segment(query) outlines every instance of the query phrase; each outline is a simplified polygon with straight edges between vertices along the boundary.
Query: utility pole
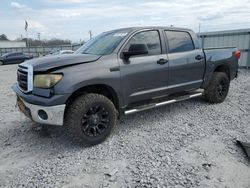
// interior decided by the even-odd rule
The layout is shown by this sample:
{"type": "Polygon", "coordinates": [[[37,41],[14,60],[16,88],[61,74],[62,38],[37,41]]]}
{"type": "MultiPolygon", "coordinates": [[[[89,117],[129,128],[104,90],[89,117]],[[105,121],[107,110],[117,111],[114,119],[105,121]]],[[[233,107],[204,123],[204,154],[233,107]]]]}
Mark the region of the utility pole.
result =
{"type": "Polygon", "coordinates": [[[37,33],[38,39],[39,41],[41,46],[43,45],[41,45],[40,32],[37,33]]]}
{"type": "Polygon", "coordinates": [[[29,43],[29,37],[28,39],[29,35],[28,37],[28,31],[26,31],[26,38],[28,50],[29,52],[29,46],[30,48],[29,43]]]}
{"type": "Polygon", "coordinates": [[[201,31],[201,23],[199,23],[199,34],[201,31]]]}
{"type": "Polygon", "coordinates": [[[89,32],[90,39],[92,39],[92,31],[90,29],[89,32]]]}
{"type": "Polygon", "coordinates": [[[40,42],[40,33],[39,32],[37,33],[38,39],[40,42]]]}
{"type": "Polygon", "coordinates": [[[28,33],[28,23],[25,19],[25,26],[26,36],[27,42],[26,40],[28,48],[28,52],[30,52],[29,38],[28,33]]]}

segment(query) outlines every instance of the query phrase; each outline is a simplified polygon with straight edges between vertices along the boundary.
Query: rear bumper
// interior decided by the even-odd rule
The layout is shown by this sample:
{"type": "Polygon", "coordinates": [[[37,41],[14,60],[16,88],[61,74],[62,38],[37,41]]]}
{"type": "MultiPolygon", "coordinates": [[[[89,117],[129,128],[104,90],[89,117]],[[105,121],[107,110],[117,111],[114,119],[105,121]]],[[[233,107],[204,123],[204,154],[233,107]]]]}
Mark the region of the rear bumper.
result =
{"type": "Polygon", "coordinates": [[[66,105],[65,104],[61,105],[51,106],[43,106],[31,104],[18,97],[19,102],[23,103],[24,107],[25,108],[21,108],[18,104],[20,110],[27,116],[37,123],[54,125],[58,125],[62,126],[63,125],[64,115],[66,105]]]}

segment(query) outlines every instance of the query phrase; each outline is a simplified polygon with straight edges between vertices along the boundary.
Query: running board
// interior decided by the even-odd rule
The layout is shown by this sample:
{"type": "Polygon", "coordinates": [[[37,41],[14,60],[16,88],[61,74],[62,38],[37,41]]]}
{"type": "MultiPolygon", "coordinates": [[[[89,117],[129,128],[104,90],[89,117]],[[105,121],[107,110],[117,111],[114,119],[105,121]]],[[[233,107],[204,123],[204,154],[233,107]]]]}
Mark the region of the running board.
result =
{"type": "Polygon", "coordinates": [[[193,98],[198,97],[203,95],[203,93],[194,93],[196,94],[183,95],[185,96],[178,97],[175,99],[173,99],[166,101],[163,102],[150,104],[146,106],[136,108],[125,111],[124,114],[127,115],[135,113],[146,110],[161,106],[178,102],[193,98]]]}

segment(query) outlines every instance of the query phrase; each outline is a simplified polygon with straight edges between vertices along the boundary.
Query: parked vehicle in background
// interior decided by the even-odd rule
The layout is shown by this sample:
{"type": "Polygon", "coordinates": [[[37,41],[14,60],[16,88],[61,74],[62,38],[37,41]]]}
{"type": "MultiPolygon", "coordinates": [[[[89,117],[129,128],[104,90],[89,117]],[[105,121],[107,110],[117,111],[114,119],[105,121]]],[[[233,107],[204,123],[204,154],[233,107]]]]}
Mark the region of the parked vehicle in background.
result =
{"type": "Polygon", "coordinates": [[[91,145],[97,144],[105,140],[116,124],[118,117],[160,106],[204,95],[205,100],[211,103],[220,103],[224,101],[229,91],[230,81],[236,77],[238,72],[238,63],[241,53],[236,47],[202,49],[195,33],[188,29],[161,27],[135,27],[115,30],[103,33],[87,42],[72,55],[40,58],[20,64],[17,73],[18,79],[13,88],[17,95],[17,103],[21,111],[36,122],[44,124],[64,125],[75,140],[91,145]]]}
{"type": "Polygon", "coordinates": [[[17,52],[10,52],[12,53],[7,53],[1,56],[0,59],[0,65],[11,64],[18,64],[24,62],[26,60],[32,59],[33,57],[33,55],[29,53],[17,52]]]}
{"type": "Polygon", "coordinates": [[[71,50],[57,50],[59,51],[54,51],[50,52],[47,56],[54,55],[59,55],[72,54],[75,52],[71,50]]]}

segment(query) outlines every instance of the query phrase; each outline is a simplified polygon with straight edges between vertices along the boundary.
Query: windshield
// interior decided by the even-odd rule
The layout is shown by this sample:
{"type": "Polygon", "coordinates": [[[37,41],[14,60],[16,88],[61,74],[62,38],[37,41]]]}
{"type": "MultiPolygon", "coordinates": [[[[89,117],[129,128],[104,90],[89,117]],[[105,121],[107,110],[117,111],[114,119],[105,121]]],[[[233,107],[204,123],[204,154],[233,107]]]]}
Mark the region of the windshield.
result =
{"type": "Polygon", "coordinates": [[[6,53],[1,56],[4,57],[5,57],[9,55],[11,53],[6,53]]]}
{"type": "Polygon", "coordinates": [[[87,42],[74,53],[79,54],[87,54],[102,55],[106,55],[111,54],[114,50],[125,37],[128,34],[129,30],[115,30],[117,31],[106,32],[99,35],[92,39],[87,42]]]}

